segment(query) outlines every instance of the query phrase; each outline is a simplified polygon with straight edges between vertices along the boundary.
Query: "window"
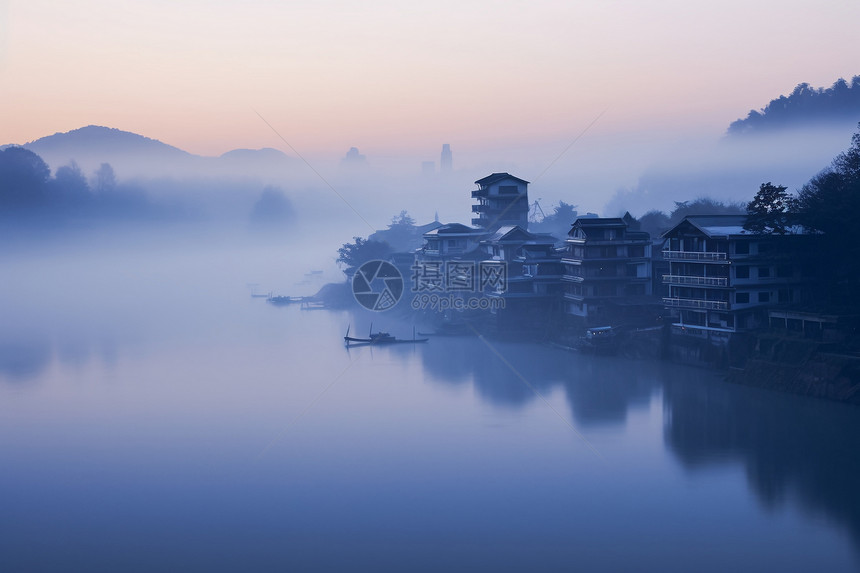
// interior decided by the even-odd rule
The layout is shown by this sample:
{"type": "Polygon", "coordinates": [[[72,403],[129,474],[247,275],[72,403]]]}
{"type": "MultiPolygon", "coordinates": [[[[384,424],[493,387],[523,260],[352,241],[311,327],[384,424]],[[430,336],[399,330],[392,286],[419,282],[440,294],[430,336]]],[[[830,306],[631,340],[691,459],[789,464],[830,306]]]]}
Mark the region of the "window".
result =
{"type": "Polygon", "coordinates": [[[749,242],[738,242],[735,246],[735,254],[749,254],[749,242]]]}
{"type": "Polygon", "coordinates": [[[736,268],[735,275],[737,279],[749,279],[749,266],[738,266],[736,268]]]}
{"type": "Polygon", "coordinates": [[[748,304],[749,302],[749,293],[747,292],[738,292],[735,296],[735,302],[738,304],[748,304]]]}
{"type": "Polygon", "coordinates": [[[789,278],[793,275],[791,266],[787,265],[781,265],[776,268],[776,276],[780,278],[789,278]]]}
{"type": "Polygon", "coordinates": [[[770,268],[768,267],[758,267],[758,277],[761,278],[769,278],[770,276],[770,268]]]}
{"type": "Polygon", "coordinates": [[[758,295],[758,302],[762,303],[766,303],[770,301],[770,293],[768,292],[759,292],[758,295]]]}
{"type": "Polygon", "coordinates": [[[763,254],[771,251],[772,244],[768,243],[759,243],[758,246],[758,253],[763,254]]]}
{"type": "Polygon", "coordinates": [[[628,256],[632,258],[640,258],[645,256],[645,247],[641,245],[634,245],[628,247],[628,256]]]}

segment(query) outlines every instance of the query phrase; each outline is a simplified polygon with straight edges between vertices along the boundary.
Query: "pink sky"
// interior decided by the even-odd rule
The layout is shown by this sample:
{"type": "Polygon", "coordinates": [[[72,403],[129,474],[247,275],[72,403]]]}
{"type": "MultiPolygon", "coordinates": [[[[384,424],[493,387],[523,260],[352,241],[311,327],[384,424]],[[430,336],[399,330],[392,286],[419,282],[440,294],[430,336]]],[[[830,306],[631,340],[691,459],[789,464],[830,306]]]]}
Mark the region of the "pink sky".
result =
{"type": "Polygon", "coordinates": [[[136,132],[199,154],[216,155],[238,146],[287,148],[255,114],[259,112],[302,153],[342,153],[354,144],[367,154],[426,153],[432,159],[444,141],[458,150],[520,148],[570,139],[606,110],[589,134],[601,138],[653,137],[664,141],[709,131],[716,137],[734,120],[805,81],[819,87],[860,73],[856,53],[856,26],[860,18],[860,2],[728,1],[713,3],[667,0],[656,2],[589,0],[572,1],[488,2],[438,0],[413,6],[394,1],[232,2],[223,1],[153,2],[83,1],[74,2],[0,1],[0,143],[19,143],[94,123],[136,132]]]}

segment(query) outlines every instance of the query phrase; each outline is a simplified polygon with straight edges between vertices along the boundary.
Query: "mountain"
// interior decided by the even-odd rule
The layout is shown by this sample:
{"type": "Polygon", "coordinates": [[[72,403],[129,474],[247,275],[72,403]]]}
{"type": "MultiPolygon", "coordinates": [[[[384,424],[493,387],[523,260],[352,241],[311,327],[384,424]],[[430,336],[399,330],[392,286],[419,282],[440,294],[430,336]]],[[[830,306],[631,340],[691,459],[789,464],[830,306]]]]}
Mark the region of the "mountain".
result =
{"type": "Polygon", "coordinates": [[[860,76],[854,76],[850,84],[840,77],[830,88],[813,88],[807,83],[798,84],[791,93],[772,100],[761,110],[751,110],[745,119],[739,119],[730,124],[726,134],[730,136],[739,136],[752,134],[771,133],[789,128],[818,127],[828,124],[837,125],[846,124],[850,127],[860,122],[860,76]]]}
{"type": "Polygon", "coordinates": [[[74,160],[86,174],[93,172],[103,163],[110,163],[120,178],[139,177],[149,178],[177,176],[184,177],[215,176],[253,176],[282,174],[295,163],[292,159],[276,149],[267,148],[258,150],[240,149],[230,151],[218,157],[199,156],[151,138],[114,128],[91,125],[63,133],[56,133],[22,145],[42,157],[54,171],[74,160]]]}

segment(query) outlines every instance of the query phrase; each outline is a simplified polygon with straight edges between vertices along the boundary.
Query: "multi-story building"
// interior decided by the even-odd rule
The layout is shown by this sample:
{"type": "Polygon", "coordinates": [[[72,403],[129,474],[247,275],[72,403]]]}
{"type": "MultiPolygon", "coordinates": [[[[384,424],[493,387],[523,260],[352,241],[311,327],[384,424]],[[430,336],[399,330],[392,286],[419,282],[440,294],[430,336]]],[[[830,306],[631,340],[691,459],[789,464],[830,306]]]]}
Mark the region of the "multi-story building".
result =
{"type": "Polygon", "coordinates": [[[662,301],[670,312],[676,332],[726,340],[731,333],[767,325],[767,310],[776,306],[788,306],[809,302],[810,270],[802,257],[797,256],[800,246],[814,237],[800,229],[786,235],[758,234],[745,230],[746,215],[720,215],[716,216],[689,216],[664,234],[663,256],[669,262],[669,272],[662,277],[670,292],[662,301]]]}
{"type": "Polygon", "coordinates": [[[504,226],[481,242],[486,257],[480,262],[480,270],[486,276],[504,277],[503,281],[488,284],[483,293],[488,299],[503,301],[490,307],[497,320],[497,326],[504,328],[523,328],[548,327],[552,322],[552,313],[556,311],[560,293],[561,257],[554,249],[555,237],[531,233],[517,226],[504,226]]]}
{"type": "Polygon", "coordinates": [[[596,326],[626,322],[641,313],[645,307],[653,307],[651,275],[651,239],[648,233],[631,228],[628,222],[633,218],[579,218],[574,223],[568,235],[563,256],[564,310],[574,326],[596,326]]]}
{"type": "Polygon", "coordinates": [[[471,192],[471,197],[478,200],[478,204],[472,206],[472,211],[478,215],[471,220],[473,225],[491,232],[503,226],[517,225],[524,229],[528,229],[528,220],[529,206],[527,189],[529,182],[506,173],[494,173],[474,182],[480,188],[471,192]]]}
{"type": "Polygon", "coordinates": [[[443,259],[449,259],[466,257],[474,259],[480,256],[477,250],[481,240],[487,233],[481,229],[476,229],[457,223],[449,223],[437,227],[423,234],[424,246],[417,252],[422,258],[443,259]]]}

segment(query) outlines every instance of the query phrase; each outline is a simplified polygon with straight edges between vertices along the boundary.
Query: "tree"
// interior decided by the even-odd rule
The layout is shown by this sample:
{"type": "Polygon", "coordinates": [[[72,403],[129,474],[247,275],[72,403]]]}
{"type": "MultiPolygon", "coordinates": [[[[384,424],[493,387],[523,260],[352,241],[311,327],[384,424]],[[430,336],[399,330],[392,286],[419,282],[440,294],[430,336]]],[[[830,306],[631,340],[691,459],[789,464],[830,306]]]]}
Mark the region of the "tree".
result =
{"type": "Polygon", "coordinates": [[[250,217],[251,224],[259,228],[267,228],[272,229],[284,226],[293,216],[293,210],[289,200],[283,192],[276,187],[269,186],[264,188],[258,200],[253,207],[250,217]]]}
{"type": "Polygon", "coordinates": [[[367,261],[378,259],[384,259],[390,255],[393,251],[388,243],[372,240],[364,239],[360,237],[354,237],[355,243],[345,243],[342,247],[338,249],[338,255],[337,262],[346,266],[345,272],[349,274],[367,261]]]}
{"type": "Polygon", "coordinates": [[[670,228],[669,218],[664,212],[657,210],[652,210],[647,212],[639,218],[640,230],[647,232],[655,239],[659,237],[670,228]]]}
{"type": "Polygon", "coordinates": [[[21,147],[10,147],[0,151],[0,205],[8,207],[41,206],[46,198],[46,189],[50,176],[50,167],[36,154],[21,147]]]}
{"type": "Polygon", "coordinates": [[[113,169],[109,163],[102,163],[97,171],[94,173],[92,187],[96,193],[101,194],[113,192],[116,188],[116,177],[113,169]]]}
{"type": "Polygon", "coordinates": [[[841,305],[852,303],[856,304],[856,288],[860,282],[860,243],[856,239],[856,227],[860,212],[860,123],[857,132],[853,135],[851,147],[836,157],[830,166],[815,176],[798,191],[795,205],[799,224],[822,233],[820,256],[831,275],[825,278],[830,282],[833,299],[841,305]]]}
{"type": "Polygon", "coordinates": [[[77,198],[88,195],[90,191],[87,181],[82,171],[75,161],[71,161],[68,165],[58,168],[54,178],[55,183],[62,195],[66,197],[77,198]]]}
{"type": "Polygon", "coordinates": [[[831,236],[839,236],[843,234],[851,234],[860,214],[860,130],[853,135],[851,148],[836,157],[830,166],[812,178],[798,193],[796,205],[801,221],[805,225],[831,236]]]}
{"type": "Polygon", "coordinates": [[[414,227],[416,221],[410,216],[406,210],[402,210],[399,215],[392,217],[391,224],[389,225],[389,229],[400,226],[409,227],[414,227]]]}
{"type": "Polygon", "coordinates": [[[387,243],[393,250],[404,251],[409,251],[419,247],[422,241],[422,239],[415,224],[415,220],[410,216],[406,210],[402,210],[399,215],[393,216],[387,229],[377,231],[370,235],[369,240],[378,242],[387,243]]]}
{"type": "Polygon", "coordinates": [[[571,226],[577,218],[578,214],[576,209],[577,205],[569,204],[563,201],[559,201],[559,204],[553,208],[553,212],[545,217],[540,222],[530,224],[530,228],[534,232],[551,234],[556,237],[561,238],[566,237],[571,226]]]}
{"type": "Polygon", "coordinates": [[[743,204],[725,203],[706,197],[702,197],[692,201],[675,202],[675,208],[669,216],[669,228],[673,227],[677,224],[685,217],[689,215],[732,215],[745,214],[745,209],[743,204]]]}
{"type": "Polygon", "coordinates": [[[788,194],[786,186],[777,186],[769,182],[760,184],[761,185],[753,200],[748,203],[747,208],[748,219],[743,228],[757,234],[766,234],[775,233],[781,235],[788,233],[791,225],[791,215],[794,205],[794,199],[788,194]]]}

